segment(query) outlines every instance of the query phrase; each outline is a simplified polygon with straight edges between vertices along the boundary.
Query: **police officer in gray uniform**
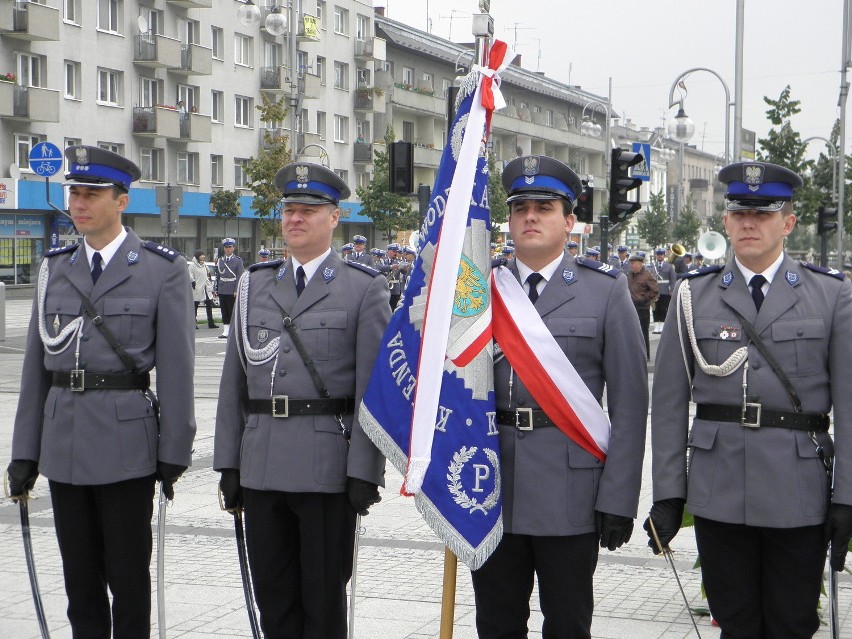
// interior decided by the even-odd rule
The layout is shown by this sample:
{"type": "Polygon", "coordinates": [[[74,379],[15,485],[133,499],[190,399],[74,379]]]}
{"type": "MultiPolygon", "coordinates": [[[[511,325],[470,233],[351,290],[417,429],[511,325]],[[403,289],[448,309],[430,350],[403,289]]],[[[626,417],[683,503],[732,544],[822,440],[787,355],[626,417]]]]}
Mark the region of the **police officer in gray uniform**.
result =
{"type": "Polygon", "coordinates": [[[727,185],[725,226],[735,257],[724,266],[707,266],[680,279],[658,349],[652,400],[653,506],[650,514],[664,546],[677,534],[685,504],[695,517],[695,532],[709,606],[725,637],[810,638],[820,626],[817,611],[828,540],[832,543],[831,567],[841,570],[852,531],[852,429],[846,425],[852,406],[848,385],[852,372],[852,287],[840,272],[794,261],[783,251],[783,242],[796,225],[792,199],[803,180],[790,170],[770,163],[746,162],[729,165],[720,172],[718,180],[727,185]],[[690,397],[697,404],[692,429],[688,430],[690,397]],[[835,415],[834,444],[828,432],[831,409],[835,415]],[[835,447],[833,495],[830,474],[835,447]]]}
{"type": "Polygon", "coordinates": [[[138,166],[121,156],[98,147],[72,146],[64,150],[68,163],[69,211],[84,242],[46,253],[40,267],[23,366],[20,395],[12,442],[12,461],[8,469],[11,495],[25,495],[32,487],[40,471],[48,478],[68,602],[67,613],[74,637],[148,638],[150,634],[151,588],[149,569],[152,548],[151,527],[155,479],[161,479],[170,499],[174,483],[190,463],[195,427],[193,400],[194,310],[186,260],[176,251],[143,240],[121,224],[121,215],[128,205],[130,184],[141,176],[138,166]],[[157,397],[149,388],[149,374],[156,365],[157,397]],[[93,324],[93,316],[104,319],[100,326],[93,324]]]}
{"type": "Polygon", "coordinates": [[[593,578],[600,546],[614,550],[630,539],[638,505],[648,400],[647,377],[636,370],[645,360],[644,342],[622,270],[564,252],[565,238],[575,222],[572,206],[582,187],[579,177],[560,161],[544,156],[527,156],[510,161],[502,175],[510,209],[508,224],[514,240],[515,258],[508,267],[527,292],[539,315],[593,396],[600,403],[606,386],[615,392],[608,393],[608,409],[612,435],[605,464],[562,432],[541,408],[506,358],[498,358],[494,368],[502,479],[504,537],[482,568],[472,573],[477,612],[476,621],[479,638],[526,637],[534,575],[538,578],[544,637],[551,639],[590,637],[593,606],[593,578]]]}
{"type": "Polygon", "coordinates": [[[353,250],[348,261],[354,261],[369,266],[373,266],[373,257],[366,249],[366,237],[361,235],[355,235],[353,238],[353,250]]]}
{"type": "Polygon", "coordinates": [[[217,276],[215,288],[215,292],[219,299],[222,316],[223,332],[219,337],[224,339],[228,337],[235,299],[235,294],[238,280],[244,271],[244,263],[241,257],[235,254],[236,240],[230,237],[222,239],[223,255],[217,259],[217,276]]]}
{"type": "Polygon", "coordinates": [[[356,409],[366,388],[390,312],[387,282],[376,270],[356,262],[344,262],[331,247],[332,234],[340,219],[339,201],[350,195],[350,189],[333,171],[320,165],[299,162],[285,165],[276,175],[276,184],[283,194],[282,229],[292,257],[251,266],[240,282],[232,332],[228,344],[221,381],[215,432],[214,468],[222,473],[220,484],[226,508],[244,505],[248,554],[264,634],[267,639],[343,639],[346,635],[346,584],[351,576],[356,513],[365,514],[379,499],[378,486],[383,484],[384,458],[360,428],[356,409]]]}
{"type": "Polygon", "coordinates": [[[661,333],[667,314],[671,299],[671,292],[675,282],[676,276],[673,265],[665,260],[666,248],[658,247],[655,251],[655,257],[651,264],[648,268],[652,273],[657,281],[659,290],[659,297],[655,303],[653,311],[653,317],[655,326],[652,332],[656,334],[661,333]]]}

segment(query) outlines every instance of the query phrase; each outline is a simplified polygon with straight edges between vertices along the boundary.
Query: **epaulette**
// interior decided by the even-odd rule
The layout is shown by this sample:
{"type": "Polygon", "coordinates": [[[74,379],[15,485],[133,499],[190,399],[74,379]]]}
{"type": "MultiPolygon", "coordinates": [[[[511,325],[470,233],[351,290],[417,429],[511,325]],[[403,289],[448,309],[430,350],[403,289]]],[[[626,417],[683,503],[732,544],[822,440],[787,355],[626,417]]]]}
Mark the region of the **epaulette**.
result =
{"type": "Polygon", "coordinates": [[[716,273],[724,269],[724,265],[707,265],[697,269],[694,269],[678,275],[678,278],[691,278],[700,276],[705,275],[711,273],[716,273]]]}
{"type": "Polygon", "coordinates": [[[47,258],[51,257],[65,253],[71,252],[77,249],[81,245],[75,242],[75,244],[71,244],[64,247],[52,249],[44,253],[44,257],[47,258]]]}
{"type": "Polygon", "coordinates": [[[614,278],[616,278],[623,274],[623,271],[618,267],[584,257],[576,257],[575,260],[578,264],[592,270],[606,274],[614,278]]]}
{"type": "Polygon", "coordinates": [[[259,269],[277,267],[281,265],[284,261],[283,259],[273,260],[274,261],[261,262],[253,264],[248,267],[249,272],[253,272],[259,270],[259,269]]]}
{"type": "Polygon", "coordinates": [[[369,274],[374,277],[382,273],[374,268],[357,262],[351,261],[344,262],[349,266],[357,269],[369,274]]]}
{"type": "Polygon", "coordinates": [[[837,279],[842,280],[846,278],[845,273],[836,269],[823,267],[818,265],[803,261],[800,261],[800,264],[811,271],[831,276],[837,279]]]}
{"type": "Polygon", "coordinates": [[[502,266],[506,266],[508,262],[508,259],[504,257],[497,257],[492,259],[491,264],[491,269],[495,269],[502,266]]]}
{"type": "Polygon", "coordinates": [[[181,254],[175,250],[152,241],[144,241],[142,246],[152,252],[172,261],[175,261],[181,254]]]}

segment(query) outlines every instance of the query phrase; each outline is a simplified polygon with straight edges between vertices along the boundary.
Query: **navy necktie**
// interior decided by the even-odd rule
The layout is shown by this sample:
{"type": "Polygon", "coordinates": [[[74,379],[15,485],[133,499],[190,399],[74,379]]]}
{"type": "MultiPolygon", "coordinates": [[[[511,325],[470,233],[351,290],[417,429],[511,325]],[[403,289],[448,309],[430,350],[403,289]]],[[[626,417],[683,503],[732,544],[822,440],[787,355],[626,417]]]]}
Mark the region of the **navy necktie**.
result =
{"type": "Polygon", "coordinates": [[[102,260],[100,252],[95,252],[92,257],[92,268],[91,273],[93,284],[97,282],[103,271],[102,266],[102,260]]]}
{"type": "Polygon", "coordinates": [[[759,311],[764,300],[764,294],[762,290],[762,287],[767,281],[763,275],[757,274],[752,277],[750,281],[750,285],[752,288],[751,295],[757,309],[759,311]]]}
{"type": "Polygon", "coordinates": [[[537,290],[537,286],[540,281],[544,279],[542,275],[537,272],[533,272],[527,277],[526,281],[529,286],[528,296],[530,300],[534,305],[540,295],[537,290]]]}
{"type": "Polygon", "coordinates": [[[301,295],[301,294],[305,287],[305,273],[303,267],[299,266],[296,271],[296,287],[297,295],[301,295]]]}

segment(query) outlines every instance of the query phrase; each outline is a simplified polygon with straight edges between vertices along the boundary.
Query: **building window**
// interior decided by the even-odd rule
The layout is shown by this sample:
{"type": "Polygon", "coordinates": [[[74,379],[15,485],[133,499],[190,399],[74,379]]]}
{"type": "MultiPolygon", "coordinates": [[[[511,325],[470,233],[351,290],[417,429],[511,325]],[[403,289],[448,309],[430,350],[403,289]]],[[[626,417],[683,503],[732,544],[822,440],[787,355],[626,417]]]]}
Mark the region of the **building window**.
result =
{"type": "Polygon", "coordinates": [[[82,144],[82,140],[78,138],[65,138],[64,141],[64,147],[66,148],[82,144]]]}
{"type": "Polygon", "coordinates": [[[146,108],[150,108],[155,106],[161,102],[160,97],[160,90],[159,81],[153,78],[142,77],[140,80],[140,106],[146,108]]]}
{"type": "Polygon", "coordinates": [[[101,104],[116,106],[120,104],[119,96],[121,88],[121,72],[105,69],[98,69],[98,96],[97,101],[101,104]]]}
{"type": "Polygon", "coordinates": [[[369,188],[371,180],[370,178],[370,174],[366,172],[356,172],[356,188],[367,189],[369,188]]]}
{"type": "Polygon", "coordinates": [[[334,87],[340,89],[344,89],[348,90],[349,86],[348,79],[349,65],[346,63],[335,61],[334,64],[334,87]]]}
{"type": "Polygon", "coordinates": [[[220,187],[223,186],[223,155],[211,155],[211,185],[220,187]]]}
{"type": "Polygon", "coordinates": [[[344,143],[347,142],[349,121],[349,118],[341,115],[334,115],[334,142],[344,143]]]}
{"type": "Polygon", "coordinates": [[[121,12],[123,8],[123,0],[98,0],[98,29],[104,31],[115,33],[119,33],[119,26],[122,22],[121,12]]]}
{"type": "Polygon", "coordinates": [[[189,113],[194,106],[197,112],[198,105],[195,97],[196,93],[196,87],[190,85],[178,84],[177,87],[177,93],[176,102],[183,102],[185,110],[189,113]]]}
{"type": "Polygon", "coordinates": [[[252,38],[239,34],[235,34],[234,39],[234,63],[243,66],[252,66],[252,38]]]}
{"type": "Polygon", "coordinates": [[[370,22],[368,17],[359,14],[356,18],[356,39],[364,41],[370,38],[370,22]]]}
{"type": "Polygon", "coordinates": [[[371,140],[371,129],[369,120],[360,120],[356,120],[356,143],[369,143],[371,140]]]}
{"type": "Polygon", "coordinates": [[[139,154],[140,161],[139,166],[141,173],[141,180],[146,181],[162,182],[162,161],[163,153],[162,149],[152,148],[141,148],[139,154]]]}
{"type": "Polygon", "coordinates": [[[326,139],[326,112],[317,111],[316,116],[316,131],[322,141],[326,139]]]}
{"type": "Polygon", "coordinates": [[[335,6],[334,13],[334,32],[339,34],[346,35],[348,34],[348,10],[341,7],[335,6]]]}
{"type": "Polygon", "coordinates": [[[213,26],[211,29],[212,55],[213,59],[224,60],[224,32],[222,28],[213,26]]]}
{"type": "Polygon", "coordinates": [[[80,15],[81,13],[80,0],[64,0],[63,5],[64,13],[63,18],[65,22],[73,24],[80,24],[80,15]]]}
{"type": "Polygon", "coordinates": [[[155,9],[146,9],[142,11],[142,16],[147,18],[147,22],[148,30],[147,34],[150,36],[162,34],[161,24],[162,24],[162,12],[155,9]]]}
{"type": "Polygon", "coordinates": [[[414,142],[414,123],[409,121],[403,121],[402,138],[403,142],[414,142]]]}
{"type": "Polygon", "coordinates": [[[249,161],[248,159],[240,158],[234,158],[234,187],[237,189],[246,189],[250,188],[245,168],[249,161]]]}
{"type": "Polygon", "coordinates": [[[248,97],[240,96],[235,96],[235,126],[242,127],[251,127],[252,99],[248,97]]]}
{"type": "Polygon", "coordinates": [[[211,120],[214,122],[220,123],[224,122],[224,92],[214,90],[211,94],[211,120]]]}
{"type": "Polygon", "coordinates": [[[123,144],[107,142],[98,142],[97,146],[102,149],[110,151],[117,154],[124,155],[124,146],[123,144]]]}
{"type": "Polygon", "coordinates": [[[184,19],[180,18],[178,21],[178,37],[184,47],[190,44],[198,44],[199,40],[199,35],[200,25],[198,21],[184,19]]]}
{"type": "Polygon", "coordinates": [[[327,12],[325,0],[317,0],[317,13],[318,23],[321,29],[325,30],[327,28],[326,21],[327,12]]]}
{"type": "Polygon", "coordinates": [[[79,62],[65,61],[65,97],[69,99],[80,99],[80,81],[81,67],[79,62]]]}
{"type": "Polygon", "coordinates": [[[321,85],[326,85],[326,58],[321,56],[317,56],[316,61],[316,73],[320,80],[321,85]]]}
{"type": "Polygon", "coordinates": [[[348,170],[336,169],[334,171],[342,180],[348,184],[348,170]]]}
{"type": "Polygon", "coordinates": [[[419,88],[421,88],[430,91],[434,91],[434,76],[432,73],[424,72],[422,78],[419,88]]]}
{"type": "Polygon", "coordinates": [[[42,56],[23,53],[17,53],[18,85],[28,87],[43,87],[42,83],[44,63],[42,56]]]}
{"type": "Polygon", "coordinates": [[[414,83],[414,69],[410,67],[404,66],[402,70],[402,83],[409,87],[413,87],[414,83]]]}
{"type": "Polygon", "coordinates": [[[552,110],[548,109],[545,112],[545,124],[548,126],[554,126],[554,114],[552,110]]]}
{"type": "Polygon", "coordinates": [[[177,182],[181,184],[198,184],[198,153],[177,152],[177,182]]]}
{"type": "Polygon", "coordinates": [[[371,75],[369,69],[363,68],[356,68],[356,86],[359,88],[364,87],[368,87],[371,85],[370,80],[371,75]]]}
{"type": "Polygon", "coordinates": [[[43,136],[23,134],[15,134],[16,154],[16,164],[23,170],[29,170],[29,155],[32,148],[40,142],[44,140],[43,136]]]}
{"type": "Polygon", "coordinates": [[[443,98],[447,98],[449,95],[449,91],[452,84],[450,80],[446,78],[442,78],[441,93],[439,97],[443,98]]]}

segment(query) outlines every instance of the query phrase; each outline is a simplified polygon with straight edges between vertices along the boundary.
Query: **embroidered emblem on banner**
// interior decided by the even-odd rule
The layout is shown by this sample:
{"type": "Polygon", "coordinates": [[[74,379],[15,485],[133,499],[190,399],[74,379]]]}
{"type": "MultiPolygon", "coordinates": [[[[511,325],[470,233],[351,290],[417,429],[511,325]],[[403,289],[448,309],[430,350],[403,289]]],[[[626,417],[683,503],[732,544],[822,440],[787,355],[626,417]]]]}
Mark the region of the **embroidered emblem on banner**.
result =
{"type": "Polygon", "coordinates": [[[446,485],[456,504],[462,508],[468,509],[470,514],[479,511],[485,514],[498,504],[501,484],[500,469],[497,452],[484,447],[483,451],[489,464],[472,464],[475,470],[470,487],[472,492],[481,492],[480,481],[489,480],[493,472],[493,489],[481,504],[476,498],[468,495],[462,480],[462,473],[466,465],[476,454],[479,449],[475,446],[468,447],[462,446],[453,456],[448,468],[447,479],[451,482],[446,485]]]}
{"type": "Polygon", "coordinates": [[[489,305],[489,294],[486,279],[473,262],[466,256],[462,254],[459,268],[454,300],[453,314],[462,317],[471,317],[481,314],[489,305]]]}

